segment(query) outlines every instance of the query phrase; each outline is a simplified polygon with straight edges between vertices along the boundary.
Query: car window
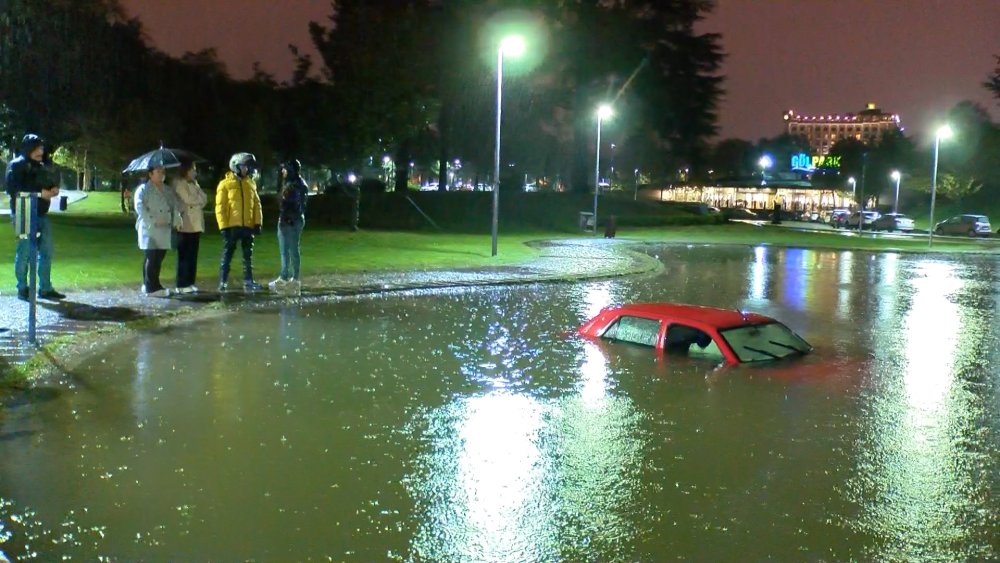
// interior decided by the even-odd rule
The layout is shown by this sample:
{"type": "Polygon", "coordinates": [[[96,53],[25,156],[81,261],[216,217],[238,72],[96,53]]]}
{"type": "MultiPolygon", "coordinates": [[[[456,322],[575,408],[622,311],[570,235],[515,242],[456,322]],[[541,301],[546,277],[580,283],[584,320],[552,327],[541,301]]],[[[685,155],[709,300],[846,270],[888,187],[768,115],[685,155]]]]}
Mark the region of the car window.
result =
{"type": "Polygon", "coordinates": [[[749,362],[774,360],[793,355],[805,354],[811,350],[811,346],[804,340],[782,324],[777,322],[749,325],[721,331],[722,336],[738,356],[741,362],[749,362]]]}
{"type": "Polygon", "coordinates": [[[715,340],[707,333],[699,329],[685,325],[674,323],[668,326],[664,339],[664,349],[667,353],[688,355],[694,357],[714,359],[725,359],[715,340]]]}
{"type": "Polygon", "coordinates": [[[660,326],[659,320],[630,316],[621,316],[616,322],[606,329],[601,338],[618,341],[629,342],[649,346],[655,346],[660,326]]]}

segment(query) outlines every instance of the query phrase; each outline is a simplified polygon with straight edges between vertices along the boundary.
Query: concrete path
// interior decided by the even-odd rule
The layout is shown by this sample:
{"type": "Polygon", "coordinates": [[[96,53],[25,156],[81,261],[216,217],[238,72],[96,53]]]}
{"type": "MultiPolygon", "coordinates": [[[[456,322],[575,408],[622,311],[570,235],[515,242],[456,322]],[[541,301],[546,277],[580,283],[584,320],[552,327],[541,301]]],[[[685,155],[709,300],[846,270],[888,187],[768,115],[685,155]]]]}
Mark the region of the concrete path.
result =
{"type": "MultiPolygon", "coordinates": [[[[657,270],[659,262],[640,254],[623,250],[622,241],[599,239],[580,239],[536,243],[541,252],[540,257],[524,265],[436,271],[329,274],[304,280],[301,300],[319,300],[351,295],[413,289],[438,288],[609,277],[657,270]]],[[[188,308],[195,310],[220,303],[236,308],[248,304],[277,304],[294,297],[267,292],[244,294],[241,290],[220,294],[213,290],[168,298],[150,298],[131,288],[67,292],[67,298],[60,302],[38,300],[37,345],[42,346],[59,337],[92,330],[104,326],[123,326],[127,323],[164,315],[182,313],[188,308]]],[[[22,364],[36,354],[38,347],[28,342],[27,326],[28,304],[9,294],[0,296],[0,356],[7,365],[22,364]]]]}

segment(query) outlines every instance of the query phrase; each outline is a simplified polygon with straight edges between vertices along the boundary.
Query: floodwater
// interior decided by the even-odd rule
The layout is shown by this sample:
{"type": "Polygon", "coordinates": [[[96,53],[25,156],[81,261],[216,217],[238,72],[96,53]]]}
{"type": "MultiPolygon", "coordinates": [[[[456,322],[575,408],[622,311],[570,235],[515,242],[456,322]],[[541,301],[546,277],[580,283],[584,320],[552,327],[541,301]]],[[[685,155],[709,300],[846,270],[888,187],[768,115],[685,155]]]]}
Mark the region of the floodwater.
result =
{"type": "Polygon", "coordinates": [[[992,256],[954,258],[767,248],[651,247],[667,266],[659,275],[590,282],[409,293],[254,311],[152,333],[116,345],[80,369],[59,393],[8,407],[0,423],[0,551],[17,560],[164,560],[503,561],[990,560],[1000,559],[1000,442],[998,263],[992,256]],[[694,358],[659,357],[649,348],[581,340],[572,330],[605,305],[634,301],[675,301],[749,309],[779,318],[816,346],[812,356],[766,367],[721,368],[694,358]]]}

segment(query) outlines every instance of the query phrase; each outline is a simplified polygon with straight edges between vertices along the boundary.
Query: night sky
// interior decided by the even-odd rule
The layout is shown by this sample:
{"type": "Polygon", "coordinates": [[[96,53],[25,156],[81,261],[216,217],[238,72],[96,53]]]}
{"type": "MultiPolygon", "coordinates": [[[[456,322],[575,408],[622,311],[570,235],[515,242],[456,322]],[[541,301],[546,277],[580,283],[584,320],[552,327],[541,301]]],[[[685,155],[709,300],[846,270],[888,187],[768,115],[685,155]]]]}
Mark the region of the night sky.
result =
{"type": "MultiPolygon", "coordinates": [[[[997,119],[1000,107],[980,84],[995,67],[994,54],[1000,54],[1000,0],[720,0],[714,14],[704,22],[703,30],[723,33],[723,49],[729,54],[724,67],[727,93],[720,112],[721,136],[753,140],[783,132],[782,112],[791,108],[804,115],[845,113],[863,109],[867,101],[899,116],[908,133],[922,135],[955,103],[967,98],[980,103],[997,119]]],[[[173,55],[215,45],[234,77],[249,77],[254,60],[281,79],[287,78],[293,62],[286,45],[291,42],[312,53],[307,27],[310,19],[325,22],[331,11],[329,0],[122,0],[129,13],[140,18],[155,45],[173,55]]]]}

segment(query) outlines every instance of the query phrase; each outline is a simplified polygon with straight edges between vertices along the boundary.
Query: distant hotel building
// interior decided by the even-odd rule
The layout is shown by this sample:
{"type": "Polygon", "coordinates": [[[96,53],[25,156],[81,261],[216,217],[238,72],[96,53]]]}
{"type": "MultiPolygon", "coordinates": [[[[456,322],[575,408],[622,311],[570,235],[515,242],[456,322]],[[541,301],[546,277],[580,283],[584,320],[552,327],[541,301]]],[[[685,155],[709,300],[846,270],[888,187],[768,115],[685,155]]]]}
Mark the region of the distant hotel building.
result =
{"type": "Polygon", "coordinates": [[[883,136],[900,128],[898,115],[885,113],[878,109],[874,103],[868,103],[866,109],[855,114],[803,116],[790,109],[783,117],[787,125],[787,132],[791,135],[805,137],[815,153],[821,155],[828,155],[830,149],[839,139],[854,138],[867,144],[879,141],[883,136]]]}

